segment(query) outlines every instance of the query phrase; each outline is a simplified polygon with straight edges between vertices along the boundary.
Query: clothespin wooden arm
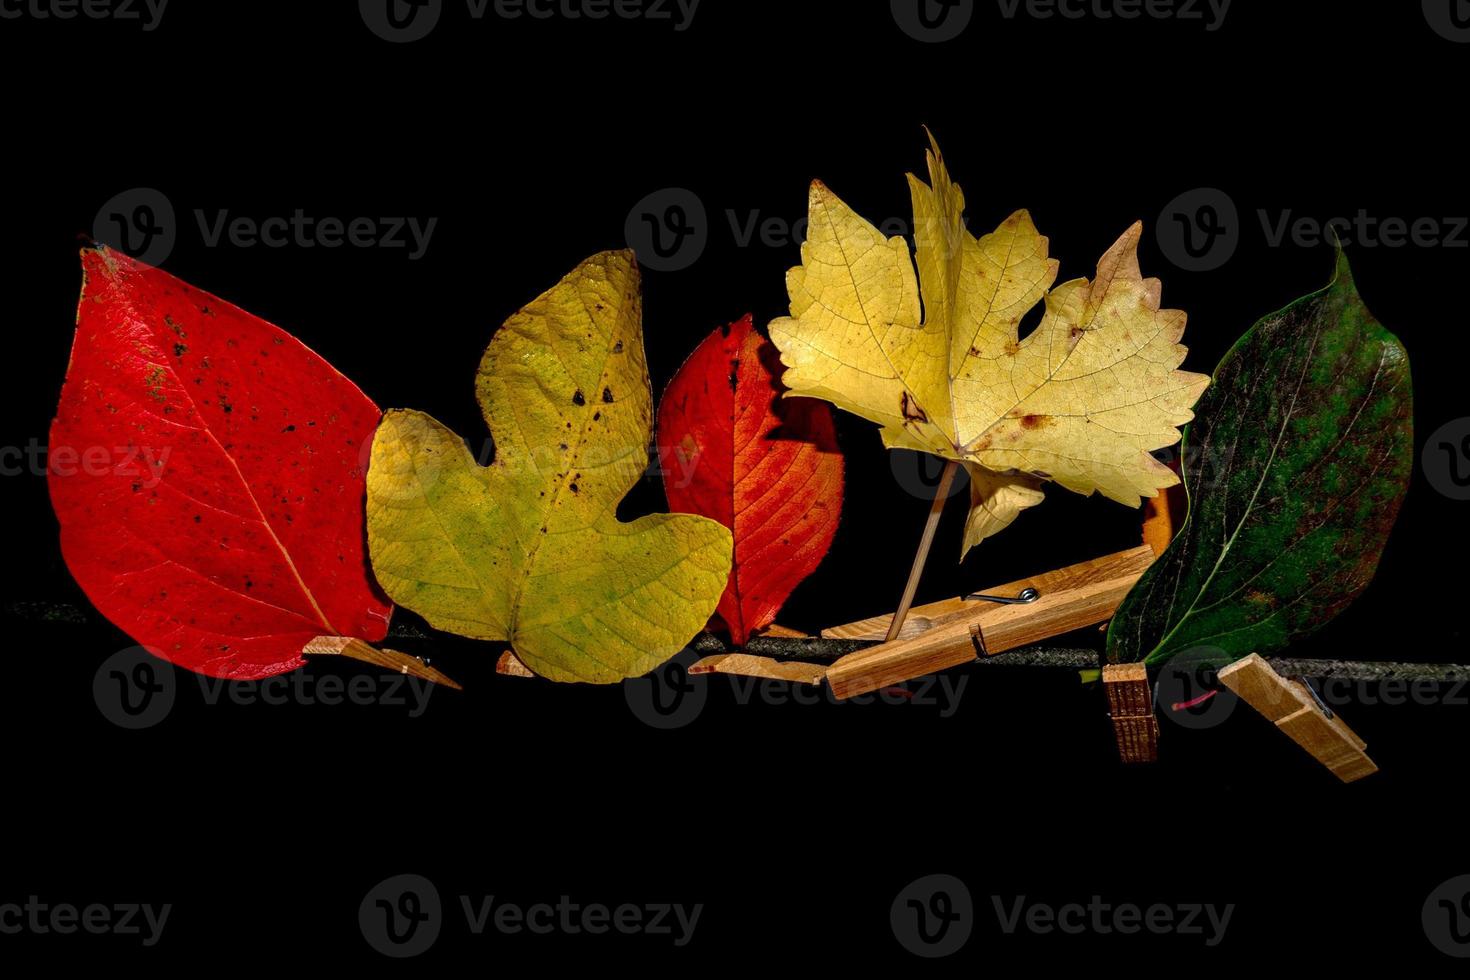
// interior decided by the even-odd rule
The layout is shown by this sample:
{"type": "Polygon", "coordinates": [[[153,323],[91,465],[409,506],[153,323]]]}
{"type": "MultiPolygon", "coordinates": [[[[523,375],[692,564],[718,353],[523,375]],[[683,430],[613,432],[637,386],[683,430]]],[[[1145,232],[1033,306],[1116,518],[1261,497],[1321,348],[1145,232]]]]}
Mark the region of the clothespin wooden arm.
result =
{"type": "Polygon", "coordinates": [[[1249,705],[1263,715],[1344,782],[1353,782],[1379,770],[1365,752],[1366,744],[1336,715],[1325,712],[1312,692],[1302,682],[1284,678],[1265,660],[1256,653],[1219,671],[1219,680],[1249,705]]]}
{"type": "Polygon", "coordinates": [[[420,658],[385,648],[377,648],[358,638],[324,635],[315,638],[307,643],[301,652],[306,656],[340,656],[366,663],[405,675],[414,677],[456,690],[462,690],[461,685],[429,665],[420,658]]]}
{"type": "Polygon", "coordinates": [[[1126,764],[1151,763],[1158,760],[1159,725],[1154,709],[1152,688],[1149,682],[1146,666],[1142,663],[1106,664],[1101,671],[1120,760],[1126,764]]]}
{"type": "MultiPolygon", "coordinates": [[[[987,590],[1000,596],[1015,596],[1028,587],[1037,590],[1039,597],[1029,604],[1005,605],[954,599],[913,610],[917,614],[932,624],[920,633],[843,657],[829,668],[825,676],[837,698],[851,697],[1041,640],[1107,620],[1154,559],[1153,550],[1142,546],[987,590]]],[[[824,636],[850,636],[853,627],[866,628],[876,622],[871,620],[824,632],[824,636]]],[[[886,630],[888,616],[878,622],[886,630]]]]}

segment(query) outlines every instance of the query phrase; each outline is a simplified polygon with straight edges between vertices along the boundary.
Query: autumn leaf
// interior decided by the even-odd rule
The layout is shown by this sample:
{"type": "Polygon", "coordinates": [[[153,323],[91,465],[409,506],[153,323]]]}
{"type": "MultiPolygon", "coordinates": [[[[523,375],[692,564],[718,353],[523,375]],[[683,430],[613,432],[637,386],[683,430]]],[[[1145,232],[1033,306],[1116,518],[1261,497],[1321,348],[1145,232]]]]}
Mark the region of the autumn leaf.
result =
{"type": "Polygon", "coordinates": [[[1040,483],[1051,480],[1083,495],[1096,491],[1131,507],[1179,479],[1149,453],[1175,442],[1208,378],[1177,370],[1184,357],[1184,313],[1160,308],[1160,283],[1141,276],[1136,252],[1142,226],[1132,226],[1102,258],[1094,280],[1076,279],[1053,288],[1058,268],[1027,212],[1019,211],[977,240],[963,225],[964,198],[934,145],[928,155],[930,185],[909,176],[914,215],[915,255],[901,237],[886,238],[819,182],[811,186],[808,237],[802,247],[802,264],[787,274],[791,316],[770,324],[771,339],[780,350],[790,395],[822,398],[879,425],[886,446],[926,452],[963,463],[971,479],[972,497],[963,550],[1006,527],[1022,510],[1041,501],[1040,483]],[[1021,339],[1019,321],[1041,301],[1046,305],[1040,325],[1021,339]]]}
{"type": "Polygon", "coordinates": [[[263,678],[301,666],[303,646],[319,635],[339,635],[377,642],[386,634],[391,607],[369,576],[362,533],[365,446],[379,420],[379,410],[356,386],[292,336],[243,310],[111,249],[83,251],[84,280],[71,359],[49,440],[48,481],[67,566],[98,610],[127,634],[175,664],[212,676],[239,679],[263,678]]]}
{"type": "Polygon", "coordinates": [[[642,340],[640,279],[631,251],[595,255],[510,319],[495,335],[480,365],[475,388],[485,420],[495,440],[495,458],[481,467],[460,438],[430,416],[410,411],[387,412],[374,440],[368,477],[368,536],[373,569],[390,596],[440,629],[479,639],[508,641],[526,666],[551,680],[608,683],[647,672],[678,652],[706,624],[725,587],[731,565],[732,535],[719,523],[696,516],[660,514],[621,523],[615,509],[647,466],[653,405],[642,340]]]}
{"type": "Polygon", "coordinates": [[[828,405],[812,399],[782,399],[774,348],[755,330],[749,317],[710,333],[681,368],[665,392],[659,407],[658,431],[665,454],[663,476],[670,509],[713,518],[734,532],[734,564],[718,609],[735,645],[743,647],[751,634],[771,624],[794,588],[816,569],[828,551],[840,519],[844,467],[828,405]]]}
{"type": "Polygon", "coordinates": [[[1186,436],[1192,462],[1186,473],[1190,510],[1173,542],[1128,594],[1110,625],[1107,650],[1110,661],[1162,663],[1183,655],[1193,662],[1220,667],[1254,652],[1269,655],[1321,627],[1350,603],[1370,582],[1407,488],[1413,462],[1412,389],[1408,357],[1398,340],[1373,317],[1361,300],[1345,258],[1340,254],[1334,283],[1255,323],[1221,362],[1186,436]]]}

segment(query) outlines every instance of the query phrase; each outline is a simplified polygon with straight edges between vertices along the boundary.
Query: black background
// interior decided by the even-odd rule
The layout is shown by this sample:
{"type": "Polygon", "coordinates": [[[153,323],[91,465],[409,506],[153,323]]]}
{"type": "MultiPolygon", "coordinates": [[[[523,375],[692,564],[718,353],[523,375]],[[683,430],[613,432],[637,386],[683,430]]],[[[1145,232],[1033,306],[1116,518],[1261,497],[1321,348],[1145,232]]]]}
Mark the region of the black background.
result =
{"type": "MultiPolygon", "coordinates": [[[[751,311],[763,323],[782,312],[795,241],[741,246],[730,226],[756,216],[793,222],[805,212],[807,182],[818,176],[865,216],[907,218],[904,172],[923,168],[923,124],[967,190],[972,227],[1030,208],[1061,262],[1063,279],[1078,277],[1133,219],[1146,222],[1144,271],[1163,278],[1166,304],[1189,312],[1187,367],[1206,372],[1251,321],[1323,285],[1331,249],[1270,246],[1257,214],[1353,217],[1361,209],[1382,219],[1468,214],[1460,101],[1470,49],[1432,31],[1418,5],[1236,2],[1224,23],[1006,18],[983,2],[958,40],[922,45],[901,32],[884,3],[702,3],[693,23],[471,20],[452,2],[427,40],[392,46],[368,33],[353,4],[171,3],[157,31],[133,23],[0,20],[7,194],[3,262],[7,382],[0,386],[5,445],[44,441],[67,360],[79,280],[76,250],[108,198],[145,185],[162,190],[179,214],[167,270],[291,330],[384,404],[430,412],[479,444],[472,372],[496,325],[594,251],[624,246],[629,210],[649,193],[690,188],[708,210],[709,243],[692,265],[645,275],[645,335],[655,393],[709,329],[751,311]],[[403,249],[207,247],[193,211],[288,215],[438,218],[427,255],[410,262],[403,249]],[[1225,265],[1205,273],[1172,265],[1152,235],[1164,206],[1198,187],[1220,187],[1241,213],[1240,247],[1225,265]]],[[[185,674],[170,717],[141,732],[121,731],[99,713],[90,689],[99,663],[132,642],[93,614],[60,561],[44,480],[32,474],[1,479],[9,559],[0,564],[0,598],[7,604],[4,718],[6,846],[0,901],[174,903],[157,949],[123,937],[0,936],[0,955],[147,957],[209,969],[214,963],[381,968],[356,923],[366,891],[406,871],[435,880],[450,917],[427,969],[581,965],[973,969],[1019,962],[1199,970],[1289,960],[1307,967],[1352,964],[1369,952],[1445,970],[1453,961],[1434,952],[1418,922],[1429,891],[1464,872],[1465,709],[1448,706],[1356,705],[1344,709],[1384,772],[1346,789],[1243,707],[1224,725],[1195,733],[1164,722],[1166,759],[1142,770],[1117,763],[1099,692],[1070,675],[958,671],[968,682],[957,711],[915,704],[747,703],[723,681],[710,686],[704,712],[691,725],[663,732],[644,724],[619,689],[576,689],[496,677],[493,648],[436,637],[399,645],[425,652],[470,689],[436,694],[421,718],[384,706],[211,704],[185,674]],[[706,906],[693,943],[676,950],[666,937],[469,936],[456,896],[706,906]],[[1208,950],[1197,936],[1003,936],[989,898],[1236,904],[1226,942],[1208,950]],[[888,927],[889,903],[920,875],[950,873],[976,896],[977,931],[963,951],[932,966],[906,953],[888,927]],[[28,603],[75,605],[88,622],[40,623],[28,603]]],[[[1464,662],[1464,506],[1416,477],[1377,580],[1302,656],[1464,662]]],[[[871,425],[839,416],[849,463],[843,531],[824,565],[790,601],[782,621],[814,629],[893,608],[927,508],[896,473],[916,472],[914,458],[885,453],[871,425]]],[[[1417,441],[1464,412],[1466,248],[1362,247],[1348,249],[1367,303],[1403,339],[1414,363],[1417,441]]],[[[1138,514],[1053,488],[1043,506],[956,565],[963,507],[944,519],[920,600],[952,595],[1126,547],[1136,542],[1138,514]]],[[[656,482],[646,481],[624,510],[662,507],[656,482]]]]}

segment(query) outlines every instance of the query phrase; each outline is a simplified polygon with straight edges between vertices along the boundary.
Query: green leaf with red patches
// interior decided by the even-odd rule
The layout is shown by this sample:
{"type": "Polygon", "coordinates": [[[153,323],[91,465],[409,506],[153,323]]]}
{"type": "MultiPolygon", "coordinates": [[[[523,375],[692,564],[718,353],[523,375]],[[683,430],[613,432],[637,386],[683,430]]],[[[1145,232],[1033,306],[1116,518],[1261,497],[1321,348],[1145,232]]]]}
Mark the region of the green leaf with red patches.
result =
{"type": "Polygon", "coordinates": [[[1358,294],[1346,259],[1340,253],[1334,282],[1256,323],[1222,360],[1186,434],[1186,480],[1192,506],[1183,528],[1157,563],[1140,580],[1113,618],[1108,637],[1109,661],[1161,663],[1177,657],[1220,666],[1255,652],[1270,654],[1324,625],[1360,594],[1372,578],[1406,490],[1412,465],[1412,389],[1408,356],[1399,341],[1372,316],[1358,294]]]}

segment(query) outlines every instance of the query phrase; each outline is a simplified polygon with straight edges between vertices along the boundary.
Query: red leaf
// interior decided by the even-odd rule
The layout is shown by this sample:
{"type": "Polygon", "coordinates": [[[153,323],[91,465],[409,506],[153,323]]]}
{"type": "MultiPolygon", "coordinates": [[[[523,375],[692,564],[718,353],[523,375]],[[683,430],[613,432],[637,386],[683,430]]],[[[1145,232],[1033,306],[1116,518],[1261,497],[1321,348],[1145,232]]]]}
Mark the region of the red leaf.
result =
{"type": "Polygon", "coordinates": [[[844,469],[828,404],[814,399],[780,399],[779,364],[774,347],[754,330],[750,316],[710,334],[680,369],[663,396],[658,417],[665,488],[671,510],[693,513],[720,521],[734,533],[734,565],[718,610],[736,645],[744,645],[752,633],[770,624],[794,588],[818,566],[831,544],[841,513],[844,469]]]}
{"type": "Polygon", "coordinates": [[[312,351],[277,327],[118,252],[105,249],[83,251],[84,283],[70,365],[50,436],[48,481],[68,567],[96,607],[119,628],[172,663],[212,676],[245,679],[265,677],[299,667],[303,644],[319,634],[337,634],[375,642],[385,635],[392,606],[370,578],[365,553],[365,447],[371,440],[381,412],[358,388],[312,351]]]}

